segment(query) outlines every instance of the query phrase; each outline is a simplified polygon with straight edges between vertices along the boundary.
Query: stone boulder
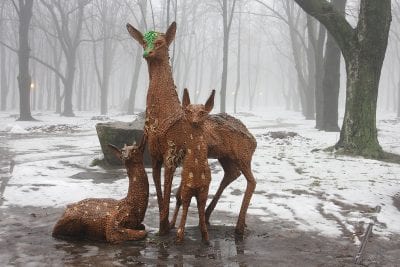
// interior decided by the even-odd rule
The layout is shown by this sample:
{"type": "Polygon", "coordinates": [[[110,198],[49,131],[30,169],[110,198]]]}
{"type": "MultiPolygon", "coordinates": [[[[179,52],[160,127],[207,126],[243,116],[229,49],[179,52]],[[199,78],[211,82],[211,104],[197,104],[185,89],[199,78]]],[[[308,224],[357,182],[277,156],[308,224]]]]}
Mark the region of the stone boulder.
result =
{"type": "MultiPolygon", "coordinates": [[[[143,115],[140,114],[136,120],[132,122],[119,122],[121,121],[101,123],[96,124],[96,129],[99,140],[104,157],[105,162],[111,165],[122,165],[122,162],[116,158],[114,154],[108,149],[108,144],[112,144],[120,148],[121,148],[126,144],[131,144],[134,142],[139,143],[142,137],[143,133],[144,124],[145,120],[143,115]]],[[[151,159],[147,147],[146,148],[144,156],[144,161],[145,167],[151,167],[151,159]]]]}

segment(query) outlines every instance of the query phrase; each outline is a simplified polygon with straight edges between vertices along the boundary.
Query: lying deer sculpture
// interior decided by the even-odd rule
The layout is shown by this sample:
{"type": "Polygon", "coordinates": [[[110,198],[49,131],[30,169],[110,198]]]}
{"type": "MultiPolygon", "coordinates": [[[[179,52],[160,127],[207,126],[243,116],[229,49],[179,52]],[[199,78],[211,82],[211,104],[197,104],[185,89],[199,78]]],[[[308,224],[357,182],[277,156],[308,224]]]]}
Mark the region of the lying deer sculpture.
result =
{"type": "MultiPolygon", "coordinates": [[[[160,215],[160,235],[168,234],[170,229],[169,220],[169,205],[173,175],[176,168],[183,158],[188,135],[184,128],[184,112],[179,100],[176,90],[169,61],[168,49],[175,37],[177,23],[173,22],[165,34],[152,31],[143,34],[128,23],[127,28],[130,34],[144,49],[143,57],[147,60],[149,75],[149,86],[147,94],[145,131],[148,137],[148,147],[152,160],[153,178],[156,189],[160,215]],[[161,168],[164,164],[164,195],[161,189],[161,168]]],[[[249,132],[243,123],[227,114],[209,115],[203,126],[205,139],[208,146],[208,157],[218,159],[224,170],[224,176],[218,189],[206,211],[205,219],[208,223],[211,214],[225,188],[243,173],[247,181],[247,185],[235,230],[237,234],[243,235],[245,226],[245,218],[250,201],[255,188],[256,182],[251,170],[251,160],[257,144],[255,139],[249,132]]]]}
{"type": "Polygon", "coordinates": [[[176,242],[181,243],[184,239],[184,235],[186,219],[192,196],[196,197],[199,217],[199,224],[202,235],[203,242],[208,243],[209,239],[205,217],[205,208],[208,196],[209,186],[211,179],[211,172],[208,163],[207,154],[208,156],[208,146],[204,137],[202,126],[214,104],[215,89],[211,95],[205,105],[194,105],[190,104],[190,98],[187,88],[184,92],[182,104],[185,114],[186,126],[189,137],[186,144],[185,155],[183,161],[182,178],[181,183],[176,196],[176,206],[173,218],[171,222],[171,227],[174,227],[179,211],[180,206],[183,206],[181,221],[177,233],[176,242]]]}
{"type": "Polygon", "coordinates": [[[68,206],[65,212],[54,227],[52,235],[59,238],[80,239],[101,240],[113,243],[117,243],[130,240],[139,240],[145,238],[147,234],[142,223],[144,218],[148,203],[149,191],[148,179],[144,168],[143,159],[143,153],[145,144],[144,137],[140,145],[126,146],[121,150],[111,144],[109,147],[116,156],[122,160],[126,167],[129,179],[129,189],[126,197],[120,200],[105,198],[91,198],[83,200],[68,206]]]}

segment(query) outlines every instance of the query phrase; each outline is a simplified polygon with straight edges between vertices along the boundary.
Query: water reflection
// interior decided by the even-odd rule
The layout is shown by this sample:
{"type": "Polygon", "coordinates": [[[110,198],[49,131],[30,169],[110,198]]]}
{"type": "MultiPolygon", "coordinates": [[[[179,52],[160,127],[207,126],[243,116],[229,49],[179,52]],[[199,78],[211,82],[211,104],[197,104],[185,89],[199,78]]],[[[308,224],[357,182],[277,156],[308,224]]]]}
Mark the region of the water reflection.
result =
{"type": "Polygon", "coordinates": [[[178,245],[174,244],[175,232],[171,232],[167,237],[159,237],[154,233],[150,233],[148,238],[144,241],[136,242],[128,242],[121,244],[112,245],[107,243],[78,241],[57,241],[54,247],[58,252],[63,251],[65,254],[62,260],[65,264],[76,265],[96,265],[144,266],[146,265],[159,266],[171,265],[176,266],[197,266],[210,264],[236,266],[247,266],[245,259],[245,250],[246,241],[235,237],[233,227],[221,226],[214,226],[210,228],[210,245],[203,244],[197,227],[187,227],[187,235],[184,244],[178,245]]]}

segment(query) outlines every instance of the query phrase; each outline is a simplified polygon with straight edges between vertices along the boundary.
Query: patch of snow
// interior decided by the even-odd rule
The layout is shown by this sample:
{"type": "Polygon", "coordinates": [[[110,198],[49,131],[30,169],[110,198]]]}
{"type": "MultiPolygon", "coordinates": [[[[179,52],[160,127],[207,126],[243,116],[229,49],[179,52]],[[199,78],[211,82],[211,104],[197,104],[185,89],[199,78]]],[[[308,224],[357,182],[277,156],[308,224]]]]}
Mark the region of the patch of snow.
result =
{"type": "Polygon", "coordinates": [[[21,125],[16,124],[14,125],[9,125],[6,127],[6,131],[12,134],[24,134],[29,132],[20,126],[21,125]]]}

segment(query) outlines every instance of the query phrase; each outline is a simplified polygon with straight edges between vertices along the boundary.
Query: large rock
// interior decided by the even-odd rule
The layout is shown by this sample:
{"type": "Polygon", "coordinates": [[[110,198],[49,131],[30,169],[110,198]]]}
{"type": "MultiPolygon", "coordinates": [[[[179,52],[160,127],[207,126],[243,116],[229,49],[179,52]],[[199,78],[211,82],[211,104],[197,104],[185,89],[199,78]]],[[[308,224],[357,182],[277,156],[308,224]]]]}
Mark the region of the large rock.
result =
{"type": "MultiPolygon", "coordinates": [[[[122,165],[122,162],[116,158],[114,154],[108,149],[108,144],[112,144],[120,148],[121,148],[126,144],[131,144],[134,142],[139,143],[142,137],[143,133],[144,124],[144,120],[143,116],[139,116],[135,121],[129,123],[127,122],[116,122],[98,123],[96,126],[98,136],[104,156],[104,160],[111,165],[122,165]]],[[[146,146],[144,158],[144,163],[146,167],[151,167],[151,159],[148,151],[146,146]]]]}

